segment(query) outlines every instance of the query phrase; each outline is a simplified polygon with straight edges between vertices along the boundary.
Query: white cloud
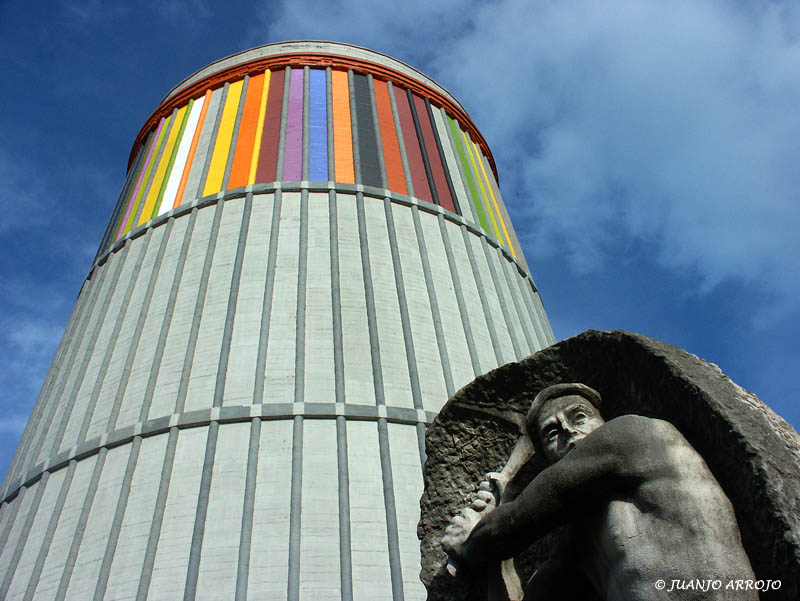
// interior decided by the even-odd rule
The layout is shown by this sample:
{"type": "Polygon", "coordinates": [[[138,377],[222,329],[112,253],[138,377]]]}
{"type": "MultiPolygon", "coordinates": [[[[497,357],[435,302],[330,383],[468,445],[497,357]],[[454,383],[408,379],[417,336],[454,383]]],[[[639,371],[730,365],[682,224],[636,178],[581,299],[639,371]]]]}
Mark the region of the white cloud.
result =
{"type": "Polygon", "coordinates": [[[339,41],[364,46],[413,63],[417,68],[434,58],[449,40],[462,34],[465,28],[471,27],[470,15],[479,2],[458,0],[388,2],[384,0],[343,0],[332,2],[325,0],[307,0],[277,3],[269,1],[262,3],[259,18],[251,29],[248,37],[252,45],[260,45],[269,40],[274,41],[310,39],[339,41]]]}
{"type": "Polygon", "coordinates": [[[679,0],[671,3],[621,0],[530,3],[526,0],[505,0],[467,5],[455,2],[391,5],[347,1],[338,3],[291,2],[280,11],[265,9],[263,25],[273,39],[317,37],[362,44],[397,55],[436,77],[462,100],[493,147],[508,204],[513,204],[530,255],[564,255],[578,272],[601,268],[631,245],[648,250],[669,270],[687,275],[701,293],[724,281],[738,281],[753,287],[770,300],[769,310],[790,310],[800,290],[799,238],[800,140],[800,8],[790,3],[727,3],[711,0],[679,0]]]}
{"type": "Polygon", "coordinates": [[[800,177],[795,165],[800,161],[800,117],[795,108],[800,100],[800,49],[796,35],[800,14],[775,6],[744,14],[717,2],[618,2],[544,3],[531,10],[526,2],[512,0],[477,14],[482,30],[459,41],[453,48],[451,75],[465,96],[478,98],[475,114],[485,132],[505,145],[494,149],[507,168],[500,175],[529,197],[522,210],[529,219],[530,248],[539,253],[565,252],[579,268],[592,269],[621,251],[626,239],[634,238],[652,246],[662,264],[678,272],[690,271],[706,289],[728,279],[759,285],[779,301],[800,292],[798,224],[800,208],[795,199],[800,177]],[[490,87],[475,78],[475,73],[491,65],[503,65],[490,87]]]}

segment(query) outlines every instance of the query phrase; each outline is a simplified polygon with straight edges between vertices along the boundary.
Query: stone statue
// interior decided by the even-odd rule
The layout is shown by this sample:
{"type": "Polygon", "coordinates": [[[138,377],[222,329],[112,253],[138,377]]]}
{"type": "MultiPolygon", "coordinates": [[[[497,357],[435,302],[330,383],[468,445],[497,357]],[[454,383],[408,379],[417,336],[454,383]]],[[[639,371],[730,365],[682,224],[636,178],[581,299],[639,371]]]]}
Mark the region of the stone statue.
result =
{"type": "Polygon", "coordinates": [[[750,581],[756,580],[742,544],[732,505],[702,458],[670,422],[627,414],[605,422],[601,416],[601,394],[586,385],[571,383],[547,387],[536,395],[526,416],[526,428],[535,450],[551,462],[511,501],[505,493],[510,473],[489,473],[471,504],[451,520],[441,544],[456,566],[506,560],[527,548],[532,542],[558,526],[568,524],[558,546],[524,586],[524,600],[600,598],[610,600],[701,599],[758,600],[756,590],[733,590],[721,585],[716,591],[687,583],[750,581]]]}

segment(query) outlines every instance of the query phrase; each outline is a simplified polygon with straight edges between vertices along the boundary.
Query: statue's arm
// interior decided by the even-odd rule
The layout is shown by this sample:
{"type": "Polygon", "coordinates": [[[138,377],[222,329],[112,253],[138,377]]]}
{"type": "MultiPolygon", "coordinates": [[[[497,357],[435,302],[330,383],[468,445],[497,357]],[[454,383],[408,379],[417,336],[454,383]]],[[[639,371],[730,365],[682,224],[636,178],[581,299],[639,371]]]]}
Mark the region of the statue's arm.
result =
{"type": "Polygon", "coordinates": [[[500,505],[481,519],[459,550],[461,557],[470,562],[496,561],[510,557],[524,549],[532,542],[552,529],[567,522],[570,517],[585,511],[591,511],[606,499],[610,493],[637,480],[638,464],[642,462],[643,436],[638,424],[626,422],[621,418],[608,423],[591,433],[564,458],[542,471],[522,492],[514,501],[500,505]]]}

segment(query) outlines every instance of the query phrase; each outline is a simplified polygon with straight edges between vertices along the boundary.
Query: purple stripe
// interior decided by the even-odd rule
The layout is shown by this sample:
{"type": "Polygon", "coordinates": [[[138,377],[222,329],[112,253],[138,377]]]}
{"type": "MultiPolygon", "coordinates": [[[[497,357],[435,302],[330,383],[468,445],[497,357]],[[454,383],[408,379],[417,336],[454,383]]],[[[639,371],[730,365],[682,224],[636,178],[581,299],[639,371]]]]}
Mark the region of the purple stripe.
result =
{"type": "Polygon", "coordinates": [[[128,220],[132,206],[137,195],[142,182],[142,180],[149,164],[160,132],[165,122],[165,118],[162,118],[157,129],[153,135],[150,148],[142,168],[135,188],[132,194],[124,217],[117,233],[116,239],[120,238],[123,231],[128,220]]]}
{"type": "Polygon", "coordinates": [[[302,145],[303,123],[302,115],[303,103],[303,77],[304,73],[302,69],[291,70],[287,118],[286,135],[285,133],[283,176],[283,181],[300,181],[302,177],[302,145]]]}
{"type": "Polygon", "coordinates": [[[309,95],[309,181],[328,181],[328,153],[326,75],[326,71],[310,69],[309,95]]]}

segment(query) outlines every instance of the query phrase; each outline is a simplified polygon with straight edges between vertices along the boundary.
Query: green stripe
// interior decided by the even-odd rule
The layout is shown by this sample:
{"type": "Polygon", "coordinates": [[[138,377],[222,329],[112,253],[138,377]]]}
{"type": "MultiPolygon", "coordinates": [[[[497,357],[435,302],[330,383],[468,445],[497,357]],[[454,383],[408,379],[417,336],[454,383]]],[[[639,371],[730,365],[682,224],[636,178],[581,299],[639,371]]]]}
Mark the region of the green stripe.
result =
{"type": "MultiPolygon", "coordinates": [[[[133,177],[128,193],[126,196],[123,206],[127,207],[135,188],[135,184],[144,166],[150,139],[147,139],[142,146],[141,154],[138,158],[138,165],[135,166],[133,177]]],[[[126,211],[124,208],[121,212],[113,230],[111,239],[109,242],[109,248],[118,238],[118,233],[125,217],[126,211]]],[[[125,233],[119,233],[119,238],[123,237],[125,233]]]]}
{"type": "Polygon", "coordinates": [[[483,208],[480,202],[480,197],[478,193],[469,161],[465,154],[460,129],[453,119],[446,115],[453,139],[456,146],[457,153],[460,160],[470,193],[472,203],[477,213],[480,224],[485,232],[492,234],[492,231],[486,219],[483,208]]]}
{"type": "Polygon", "coordinates": [[[152,171],[158,161],[159,153],[171,120],[171,115],[166,118],[154,147],[142,181],[142,185],[139,190],[135,203],[130,212],[128,220],[122,233],[126,235],[132,228],[137,216],[139,206],[143,198],[146,198],[150,182],[152,171]]]}
{"type": "Polygon", "coordinates": [[[175,142],[163,180],[150,219],[158,215],[167,183],[170,179],[171,173],[180,144],[181,144],[187,122],[194,103],[194,99],[190,99],[189,103],[186,108],[175,142]]]}

